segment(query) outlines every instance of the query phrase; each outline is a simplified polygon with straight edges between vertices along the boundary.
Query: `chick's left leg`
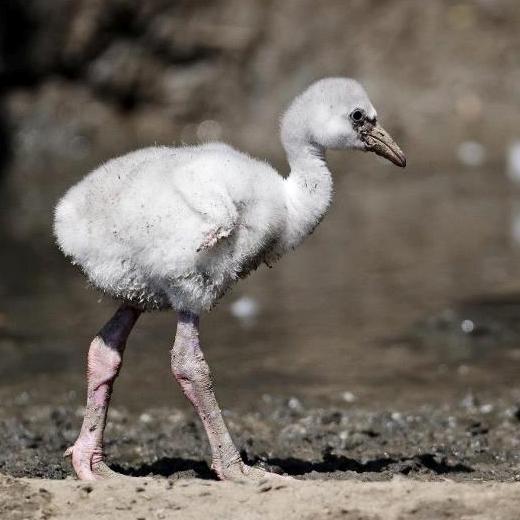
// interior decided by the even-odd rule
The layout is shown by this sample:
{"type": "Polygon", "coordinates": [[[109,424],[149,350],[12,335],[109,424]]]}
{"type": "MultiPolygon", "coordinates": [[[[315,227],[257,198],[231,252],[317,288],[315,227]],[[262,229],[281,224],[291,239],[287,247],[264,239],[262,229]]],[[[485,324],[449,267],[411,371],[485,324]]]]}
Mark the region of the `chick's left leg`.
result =
{"type": "Polygon", "coordinates": [[[171,363],[172,371],[186,396],[190,401],[201,419],[208,437],[212,454],[212,468],[221,480],[262,479],[266,477],[285,478],[245,464],[242,460],[225,423],[219,406],[214,393],[209,367],[200,348],[199,339],[199,317],[189,312],[180,312],[178,318],[177,332],[174,344],[171,350],[171,363]]]}
{"type": "Polygon", "coordinates": [[[93,340],[89,348],[87,372],[87,403],[83,423],[79,436],[74,444],[65,452],[65,456],[71,456],[74,469],[79,479],[84,480],[95,480],[117,475],[103,462],[103,436],[113,384],[119,372],[127,338],[141,311],[123,304],[93,340]]]}

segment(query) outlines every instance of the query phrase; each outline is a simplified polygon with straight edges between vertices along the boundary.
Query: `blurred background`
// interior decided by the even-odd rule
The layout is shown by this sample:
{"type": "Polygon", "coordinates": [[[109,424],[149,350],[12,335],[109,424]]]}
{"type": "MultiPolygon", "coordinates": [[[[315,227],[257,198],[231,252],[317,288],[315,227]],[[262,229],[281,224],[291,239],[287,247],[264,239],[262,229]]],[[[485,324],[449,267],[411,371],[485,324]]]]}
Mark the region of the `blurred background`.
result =
{"type": "MultiPolygon", "coordinates": [[[[515,0],[433,1],[391,0],[284,0],[3,0],[0,7],[0,398],[5,407],[31,402],[83,402],[84,368],[89,341],[113,312],[114,303],[88,287],[85,279],[59,254],[52,237],[53,206],[66,189],[93,168],[113,156],[141,146],[222,140],[269,161],[286,176],[288,170],[278,136],[278,117],[289,101],[315,79],[331,75],[351,76],[364,83],[383,123],[407,154],[409,166],[403,172],[369,154],[329,154],[335,185],[334,205],[316,233],[272,269],[262,268],[237,286],[202,323],[205,352],[214,373],[217,392],[224,407],[254,409],[255,403],[270,396],[377,407],[457,401],[475,393],[496,396],[520,388],[520,25],[520,8],[515,0]]],[[[148,406],[184,403],[169,372],[169,348],[176,328],[173,312],[144,315],[130,338],[124,369],[114,392],[116,404],[140,411],[148,406]]]]}

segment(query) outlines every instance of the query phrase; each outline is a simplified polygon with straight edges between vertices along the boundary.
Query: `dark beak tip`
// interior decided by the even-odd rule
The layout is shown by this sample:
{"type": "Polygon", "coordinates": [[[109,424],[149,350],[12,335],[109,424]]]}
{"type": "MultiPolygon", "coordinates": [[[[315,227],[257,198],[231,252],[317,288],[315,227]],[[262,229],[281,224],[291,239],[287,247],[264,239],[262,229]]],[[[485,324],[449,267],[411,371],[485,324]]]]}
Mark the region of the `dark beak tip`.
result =
{"type": "Polygon", "coordinates": [[[406,168],[407,162],[405,155],[389,134],[379,124],[375,124],[363,135],[366,146],[366,150],[374,152],[378,155],[388,160],[397,166],[402,168],[406,168]]]}

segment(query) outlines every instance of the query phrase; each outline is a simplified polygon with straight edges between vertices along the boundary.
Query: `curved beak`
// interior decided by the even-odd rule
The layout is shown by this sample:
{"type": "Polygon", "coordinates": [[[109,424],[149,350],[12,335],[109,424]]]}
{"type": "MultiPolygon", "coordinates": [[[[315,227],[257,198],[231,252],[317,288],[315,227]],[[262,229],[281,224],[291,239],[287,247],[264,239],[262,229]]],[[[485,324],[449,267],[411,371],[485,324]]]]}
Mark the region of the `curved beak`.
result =
{"type": "Polygon", "coordinates": [[[387,159],[396,165],[404,168],[406,165],[406,157],[400,148],[386,130],[376,123],[367,127],[361,129],[360,134],[361,140],[366,144],[366,151],[371,151],[382,157],[387,159]]]}

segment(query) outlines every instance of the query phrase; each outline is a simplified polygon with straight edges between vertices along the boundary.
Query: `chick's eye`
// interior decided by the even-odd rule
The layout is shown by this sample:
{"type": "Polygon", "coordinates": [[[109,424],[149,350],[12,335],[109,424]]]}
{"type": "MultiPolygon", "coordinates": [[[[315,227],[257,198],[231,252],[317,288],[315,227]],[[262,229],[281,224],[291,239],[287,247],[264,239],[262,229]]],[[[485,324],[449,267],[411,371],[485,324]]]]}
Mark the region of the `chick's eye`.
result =
{"type": "Polygon", "coordinates": [[[353,121],[358,122],[362,121],[364,119],[365,115],[363,111],[359,109],[357,109],[353,111],[350,116],[353,121]]]}

